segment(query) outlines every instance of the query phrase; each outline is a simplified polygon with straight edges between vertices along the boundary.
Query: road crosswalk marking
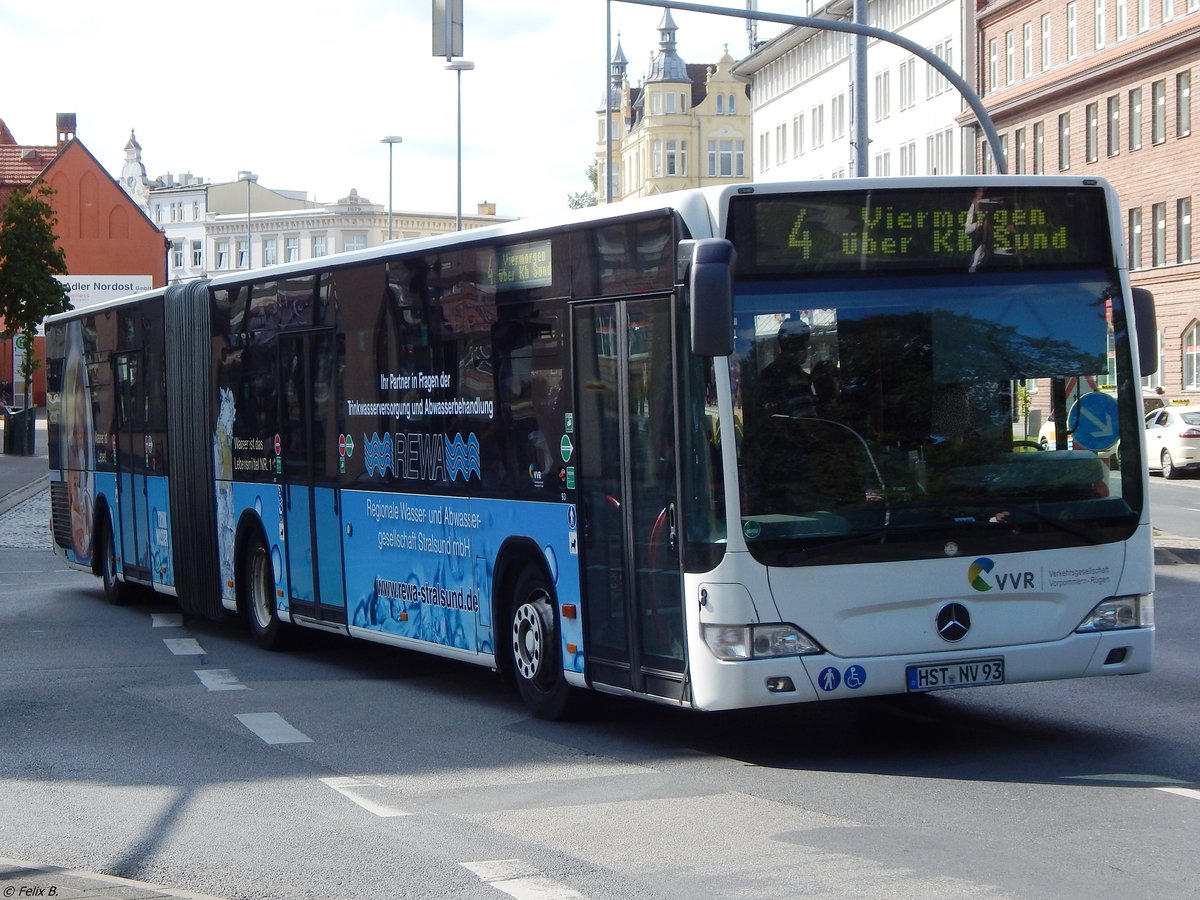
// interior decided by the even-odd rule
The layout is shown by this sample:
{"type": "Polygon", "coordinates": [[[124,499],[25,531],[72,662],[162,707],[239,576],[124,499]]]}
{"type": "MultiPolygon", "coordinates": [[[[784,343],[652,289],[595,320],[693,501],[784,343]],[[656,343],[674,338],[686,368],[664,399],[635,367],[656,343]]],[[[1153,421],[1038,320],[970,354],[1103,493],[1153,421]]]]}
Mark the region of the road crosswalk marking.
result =
{"type": "Polygon", "coordinates": [[[584,900],[584,895],[562,883],[548,877],[539,870],[520,858],[466,862],[459,863],[478,877],[485,883],[518,900],[584,900]]]}

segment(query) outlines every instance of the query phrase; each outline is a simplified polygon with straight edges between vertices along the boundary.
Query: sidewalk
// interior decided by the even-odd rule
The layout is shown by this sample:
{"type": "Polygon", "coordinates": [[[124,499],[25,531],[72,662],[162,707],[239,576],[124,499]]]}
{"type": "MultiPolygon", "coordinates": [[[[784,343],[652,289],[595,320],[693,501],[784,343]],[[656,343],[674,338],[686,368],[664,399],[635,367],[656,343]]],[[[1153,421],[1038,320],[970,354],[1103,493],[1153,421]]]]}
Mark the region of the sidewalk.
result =
{"type": "MultiPolygon", "coordinates": [[[[35,495],[48,487],[48,470],[46,414],[44,409],[38,409],[35,424],[34,456],[24,456],[0,454],[0,515],[26,499],[35,495]]],[[[0,439],[4,431],[4,419],[0,416],[0,439]]]]}
{"type": "Polygon", "coordinates": [[[176,898],[180,900],[221,900],[213,896],[173,889],[148,883],[80,870],[74,870],[0,857],[0,892],[6,898],[53,897],[57,900],[149,900],[153,898],[176,898]]]}

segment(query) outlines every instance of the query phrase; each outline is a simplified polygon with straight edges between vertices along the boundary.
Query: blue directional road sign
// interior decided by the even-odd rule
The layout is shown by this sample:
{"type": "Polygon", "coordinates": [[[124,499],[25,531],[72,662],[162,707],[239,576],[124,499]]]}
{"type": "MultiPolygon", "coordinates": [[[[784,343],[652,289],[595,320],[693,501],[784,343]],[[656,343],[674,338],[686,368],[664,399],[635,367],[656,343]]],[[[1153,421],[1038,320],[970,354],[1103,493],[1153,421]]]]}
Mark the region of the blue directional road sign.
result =
{"type": "Polygon", "coordinates": [[[1067,427],[1072,434],[1075,446],[1098,452],[1110,449],[1116,443],[1119,436],[1117,403],[1114,397],[1104,392],[1095,391],[1081,395],[1068,412],[1067,427]]]}

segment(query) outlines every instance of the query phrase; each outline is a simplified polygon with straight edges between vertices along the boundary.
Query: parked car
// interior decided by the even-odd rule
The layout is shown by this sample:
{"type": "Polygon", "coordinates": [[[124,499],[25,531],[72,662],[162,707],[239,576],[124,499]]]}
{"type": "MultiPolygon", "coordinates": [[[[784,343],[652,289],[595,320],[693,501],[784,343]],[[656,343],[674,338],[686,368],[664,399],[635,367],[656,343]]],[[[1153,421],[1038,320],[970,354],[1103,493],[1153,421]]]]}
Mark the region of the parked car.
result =
{"type": "MultiPolygon", "coordinates": [[[[1042,450],[1052,450],[1057,449],[1056,423],[1053,417],[1048,417],[1043,423],[1039,431],[1037,442],[1042,450]]],[[[1119,441],[1111,447],[1097,452],[1097,456],[1106,461],[1110,469],[1114,470],[1118,468],[1118,457],[1119,441]]],[[[1066,444],[1066,449],[1077,449],[1072,434],[1068,432],[1066,444]]]]}
{"type": "Polygon", "coordinates": [[[1167,407],[1153,411],[1145,416],[1147,465],[1151,471],[1161,471],[1164,478],[1171,479],[1179,477],[1186,471],[1200,469],[1200,406],[1167,407]]]}

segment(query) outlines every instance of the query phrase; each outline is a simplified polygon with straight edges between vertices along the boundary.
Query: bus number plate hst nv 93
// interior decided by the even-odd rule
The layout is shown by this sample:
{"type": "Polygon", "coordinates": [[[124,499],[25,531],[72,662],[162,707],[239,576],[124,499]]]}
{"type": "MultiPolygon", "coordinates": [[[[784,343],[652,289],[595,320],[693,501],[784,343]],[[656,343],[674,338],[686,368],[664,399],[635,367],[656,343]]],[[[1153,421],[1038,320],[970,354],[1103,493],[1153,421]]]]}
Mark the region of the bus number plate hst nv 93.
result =
{"type": "Polygon", "coordinates": [[[910,666],[906,668],[907,686],[908,692],[921,692],[979,685],[1004,684],[1004,662],[1003,657],[947,663],[936,663],[910,666]]]}

